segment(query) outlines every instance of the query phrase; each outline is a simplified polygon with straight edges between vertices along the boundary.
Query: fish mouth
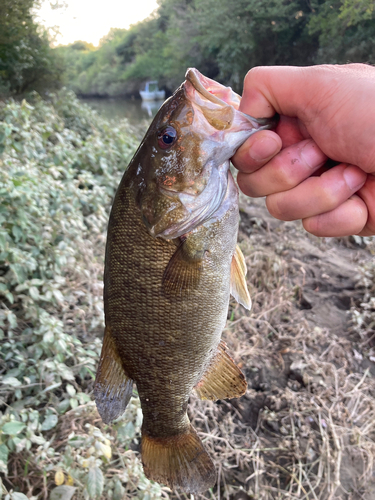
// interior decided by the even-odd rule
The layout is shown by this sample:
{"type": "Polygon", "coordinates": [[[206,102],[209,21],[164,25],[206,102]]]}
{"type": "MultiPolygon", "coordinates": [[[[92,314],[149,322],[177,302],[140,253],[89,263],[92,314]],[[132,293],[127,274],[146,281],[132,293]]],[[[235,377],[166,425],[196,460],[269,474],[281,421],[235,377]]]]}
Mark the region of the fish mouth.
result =
{"type": "Polygon", "coordinates": [[[210,102],[223,106],[231,105],[237,110],[238,110],[240,102],[240,96],[234,92],[230,87],[226,87],[215,81],[203,75],[195,68],[189,68],[187,71],[185,76],[186,80],[192,84],[195,90],[210,102]]]}
{"type": "MultiPolygon", "coordinates": [[[[227,87],[203,75],[195,68],[189,68],[185,74],[186,82],[189,82],[195,90],[207,102],[220,107],[222,109],[221,114],[222,115],[224,109],[226,112],[227,118],[229,118],[227,128],[229,128],[232,122],[234,115],[234,110],[251,122],[254,129],[259,130],[276,128],[279,118],[278,114],[271,118],[256,118],[240,111],[239,108],[241,97],[230,88],[232,87],[227,87]]],[[[187,88],[187,92],[189,93],[189,89],[187,88]]]]}

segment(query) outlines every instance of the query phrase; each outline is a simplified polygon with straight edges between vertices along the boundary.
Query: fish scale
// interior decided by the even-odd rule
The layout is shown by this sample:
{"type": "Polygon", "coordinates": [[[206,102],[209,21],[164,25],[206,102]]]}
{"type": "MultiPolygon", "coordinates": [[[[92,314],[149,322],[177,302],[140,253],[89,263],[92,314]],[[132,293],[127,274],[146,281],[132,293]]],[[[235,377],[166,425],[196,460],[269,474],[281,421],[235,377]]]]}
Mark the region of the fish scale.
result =
{"type": "Polygon", "coordinates": [[[215,230],[215,245],[210,252],[216,253],[217,266],[214,273],[205,275],[198,289],[189,295],[189,300],[165,297],[162,287],[162,275],[176,248],[175,244],[160,240],[155,246],[155,239],[148,234],[138,209],[132,202],[132,193],[126,186],[127,180],[132,178],[132,169],[130,168],[113,207],[113,217],[108,232],[107,268],[105,279],[105,293],[106,315],[110,318],[109,325],[126,372],[131,379],[136,381],[139,395],[143,404],[144,427],[150,434],[160,435],[163,429],[168,434],[180,429],[181,409],[186,403],[193,387],[198,383],[209,352],[213,352],[219,342],[226,319],[226,309],[229,298],[229,282],[231,255],[224,259],[220,252],[230,236],[235,245],[238,223],[238,214],[233,210],[230,234],[225,230],[223,237],[215,230]],[[123,233],[129,235],[126,239],[112,241],[112,235],[123,233]],[[157,407],[159,422],[152,421],[153,407],[157,407]],[[165,350],[172,347],[174,351],[172,358],[165,357],[165,350]],[[168,386],[164,380],[177,380],[174,387],[168,386]],[[165,342],[165,347],[160,348],[160,341],[165,342]],[[124,336],[124,331],[133,333],[124,336]],[[222,283],[220,294],[218,283],[222,283]],[[133,265],[136,254],[137,264],[133,265]],[[124,197],[123,190],[129,192],[124,197]],[[109,273],[112,277],[106,280],[109,273]]]}
{"type": "Polygon", "coordinates": [[[196,432],[191,425],[186,412],[190,393],[195,389],[199,397],[212,400],[241,396],[246,390],[245,378],[228,354],[225,345],[220,339],[226,320],[230,293],[245,307],[250,308],[251,301],[246,286],[246,265],[241,252],[236,245],[239,219],[238,192],[229,169],[229,159],[240,144],[255,131],[270,126],[238,112],[239,97],[230,90],[204,77],[196,70],[188,70],[186,81],[160,109],[124,175],[116,194],[109,221],[104,279],[104,303],[106,327],[94,391],[98,411],[107,424],[122,415],[131,396],[133,384],[137,385],[143,414],[141,454],[146,477],[194,495],[203,492],[215,483],[215,468],[196,432]]]}

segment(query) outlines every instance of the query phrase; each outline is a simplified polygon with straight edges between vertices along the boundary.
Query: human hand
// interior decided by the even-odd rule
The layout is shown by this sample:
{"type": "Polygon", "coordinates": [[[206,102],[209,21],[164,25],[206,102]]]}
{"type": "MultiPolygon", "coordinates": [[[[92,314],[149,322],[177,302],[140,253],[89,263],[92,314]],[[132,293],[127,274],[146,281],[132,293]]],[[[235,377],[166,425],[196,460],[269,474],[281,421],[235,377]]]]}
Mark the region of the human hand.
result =
{"type": "Polygon", "coordinates": [[[246,194],[253,197],[266,196],[266,204],[271,215],[282,220],[302,219],[303,226],[309,232],[318,236],[342,236],[354,234],[366,236],[375,234],[375,68],[360,63],[342,66],[286,67],[261,67],[252,69],[246,76],[240,110],[255,117],[270,117],[277,111],[281,116],[276,132],[262,131],[250,137],[233,158],[233,163],[240,171],[237,178],[240,189],[246,194]],[[325,165],[328,158],[339,163],[330,169],[325,165]]]}

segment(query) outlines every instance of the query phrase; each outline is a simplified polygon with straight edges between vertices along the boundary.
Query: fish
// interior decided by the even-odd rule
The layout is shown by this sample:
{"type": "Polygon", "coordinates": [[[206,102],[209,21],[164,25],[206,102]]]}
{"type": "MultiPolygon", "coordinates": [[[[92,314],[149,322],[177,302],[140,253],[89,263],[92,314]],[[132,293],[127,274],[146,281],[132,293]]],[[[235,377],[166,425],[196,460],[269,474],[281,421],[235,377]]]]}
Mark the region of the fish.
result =
{"type": "Polygon", "coordinates": [[[239,218],[238,191],[230,170],[230,159],[241,144],[256,131],[271,128],[275,123],[269,119],[256,119],[239,111],[240,97],[232,89],[204,76],[197,69],[189,68],[184,82],[160,108],[123,176],[115,196],[109,220],[105,259],[104,292],[105,332],[94,389],[94,395],[98,411],[103,421],[108,424],[122,415],[132,395],[135,382],[143,414],[141,450],[142,463],[146,477],[176,490],[192,494],[202,493],[216,483],[215,467],[187,414],[188,401],[193,389],[201,399],[214,400],[239,397],[245,393],[247,385],[244,375],[231,358],[221,336],[227,317],[230,294],[248,310],[252,305],[246,282],[246,263],[237,243],[239,218]]]}

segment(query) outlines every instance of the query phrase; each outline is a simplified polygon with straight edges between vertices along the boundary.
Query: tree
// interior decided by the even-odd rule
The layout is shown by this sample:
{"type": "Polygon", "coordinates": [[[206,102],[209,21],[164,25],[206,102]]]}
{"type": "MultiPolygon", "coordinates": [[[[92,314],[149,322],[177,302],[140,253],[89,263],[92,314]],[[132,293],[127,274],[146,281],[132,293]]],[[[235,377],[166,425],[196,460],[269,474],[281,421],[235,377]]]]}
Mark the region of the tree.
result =
{"type": "Polygon", "coordinates": [[[373,0],[340,0],[328,1],[316,0],[312,4],[314,12],[308,25],[309,34],[318,35],[319,47],[316,58],[317,63],[335,63],[362,62],[375,63],[375,5],[373,0]]]}
{"type": "Polygon", "coordinates": [[[251,67],[259,65],[309,65],[318,63],[375,62],[375,0],[251,0],[159,0],[159,9],[151,17],[125,30],[112,30],[95,52],[83,54],[81,58],[71,57],[75,76],[69,79],[75,90],[86,93],[99,93],[103,95],[113,95],[117,93],[135,93],[145,80],[154,79],[172,91],[182,82],[187,68],[192,65],[209,77],[230,85],[237,91],[241,93],[243,77],[251,67]]]}
{"type": "Polygon", "coordinates": [[[35,89],[39,90],[58,85],[63,68],[61,60],[53,57],[46,31],[35,23],[31,11],[36,4],[36,0],[1,0],[0,5],[0,93],[22,93],[35,89]]]}

